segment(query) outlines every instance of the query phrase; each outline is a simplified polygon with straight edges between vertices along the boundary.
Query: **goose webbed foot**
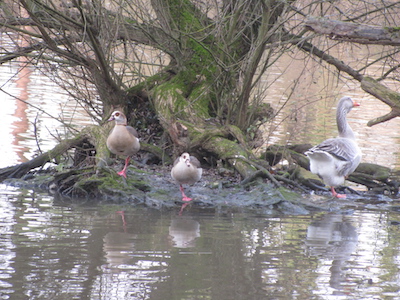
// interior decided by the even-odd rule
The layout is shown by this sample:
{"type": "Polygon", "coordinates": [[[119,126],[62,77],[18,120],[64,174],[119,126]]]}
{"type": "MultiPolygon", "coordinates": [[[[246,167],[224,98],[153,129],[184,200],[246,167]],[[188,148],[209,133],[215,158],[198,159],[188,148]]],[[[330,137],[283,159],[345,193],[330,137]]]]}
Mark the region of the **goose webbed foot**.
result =
{"type": "Polygon", "coordinates": [[[336,198],[344,199],[346,198],[346,194],[339,194],[335,191],[334,187],[331,187],[331,192],[333,197],[336,198]]]}

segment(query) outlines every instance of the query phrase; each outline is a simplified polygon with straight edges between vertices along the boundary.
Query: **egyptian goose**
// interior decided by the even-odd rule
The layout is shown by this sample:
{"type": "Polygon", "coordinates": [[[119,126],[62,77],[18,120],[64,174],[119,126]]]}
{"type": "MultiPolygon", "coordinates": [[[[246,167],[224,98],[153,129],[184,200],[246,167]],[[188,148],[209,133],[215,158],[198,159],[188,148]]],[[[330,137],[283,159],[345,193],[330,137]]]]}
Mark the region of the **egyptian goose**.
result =
{"type": "Polygon", "coordinates": [[[127,119],[123,112],[118,111],[114,111],[108,121],[115,121],[115,126],[111,131],[107,139],[106,143],[109,150],[114,154],[119,155],[126,156],[124,168],[117,174],[126,178],[126,172],[131,156],[139,151],[140,147],[137,131],[132,127],[127,125],[127,119]]]}
{"type": "Polygon", "coordinates": [[[201,179],[202,173],[202,168],[200,167],[200,163],[196,157],[192,156],[185,152],[179,157],[175,161],[173,166],[171,170],[171,176],[180,186],[180,190],[182,194],[182,201],[190,201],[193,199],[186,196],[184,192],[183,184],[192,184],[196,182],[201,179]]]}
{"type": "Polygon", "coordinates": [[[339,100],[336,113],[336,119],[339,136],[336,138],[330,138],[317,145],[305,152],[305,154],[310,158],[310,168],[311,172],[318,175],[323,180],[325,184],[331,187],[332,196],[339,198],[345,198],[346,195],[337,193],[333,187],[343,184],[346,177],[352,173],[356,169],[360,162],[362,154],[355,140],[355,137],[353,131],[347,121],[347,115],[354,106],[359,106],[359,104],[355,102],[349,97],[344,97],[339,100]]]}

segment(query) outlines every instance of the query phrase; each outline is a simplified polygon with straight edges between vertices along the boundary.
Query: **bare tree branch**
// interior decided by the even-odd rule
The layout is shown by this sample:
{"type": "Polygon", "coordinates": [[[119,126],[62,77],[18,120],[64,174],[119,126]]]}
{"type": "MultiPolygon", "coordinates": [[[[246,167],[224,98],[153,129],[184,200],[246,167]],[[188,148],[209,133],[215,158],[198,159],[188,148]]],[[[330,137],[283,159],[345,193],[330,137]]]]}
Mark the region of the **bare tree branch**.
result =
{"type": "Polygon", "coordinates": [[[369,121],[367,125],[370,126],[385,122],[396,117],[400,116],[400,93],[395,92],[373,79],[369,77],[364,77],[361,83],[361,87],[363,90],[379,99],[391,107],[391,112],[385,115],[369,121]]]}
{"type": "Polygon", "coordinates": [[[363,44],[372,44],[396,46],[400,46],[400,29],[393,27],[381,27],[364,24],[359,24],[335,20],[331,20],[326,18],[322,18],[308,17],[305,24],[306,28],[320,34],[328,35],[331,39],[363,44]]]}
{"type": "Polygon", "coordinates": [[[297,47],[304,51],[314,55],[318,57],[322,60],[334,66],[340,71],[347,73],[355,79],[359,81],[363,80],[363,75],[352,68],[347,64],[340,60],[328,54],[317,47],[315,46],[311,43],[307,41],[301,42],[297,42],[297,36],[294,40],[292,36],[288,36],[288,40],[292,39],[297,43],[295,43],[297,47]]]}
{"type": "MultiPolygon", "coordinates": [[[[345,22],[323,18],[308,17],[305,24],[305,28],[317,33],[327,35],[332,39],[363,44],[371,44],[395,46],[400,46],[400,29],[393,27],[382,27],[345,22]]],[[[309,42],[296,44],[303,50],[312,53],[330,64],[335,66],[340,71],[346,72],[361,83],[361,88],[368,93],[374,96],[386,104],[391,107],[391,111],[387,114],[369,121],[367,126],[371,126],[385,122],[394,118],[400,116],[400,94],[390,89],[373,78],[364,76],[360,73],[352,68],[347,64],[333,57],[321,50],[315,47],[309,42]]],[[[381,79],[386,77],[389,73],[397,70],[398,65],[391,67],[384,75],[381,79]]]]}

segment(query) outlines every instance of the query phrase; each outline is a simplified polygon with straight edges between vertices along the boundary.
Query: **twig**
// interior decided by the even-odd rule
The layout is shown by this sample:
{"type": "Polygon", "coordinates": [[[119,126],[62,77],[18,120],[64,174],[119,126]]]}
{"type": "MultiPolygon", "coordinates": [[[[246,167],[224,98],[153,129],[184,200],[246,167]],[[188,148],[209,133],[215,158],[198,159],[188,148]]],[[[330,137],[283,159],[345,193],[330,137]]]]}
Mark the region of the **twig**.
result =
{"type": "MultiPolygon", "coordinates": [[[[253,166],[259,170],[277,187],[281,187],[281,185],[275,178],[267,169],[260,165],[252,161],[241,155],[235,155],[232,157],[227,158],[230,159],[228,158],[235,159],[240,159],[244,161],[253,166]]],[[[259,174],[258,172],[254,172],[256,173],[248,177],[249,178],[250,177],[259,176],[259,174]]],[[[246,181],[247,178],[243,180],[242,183],[246,181]]]]}

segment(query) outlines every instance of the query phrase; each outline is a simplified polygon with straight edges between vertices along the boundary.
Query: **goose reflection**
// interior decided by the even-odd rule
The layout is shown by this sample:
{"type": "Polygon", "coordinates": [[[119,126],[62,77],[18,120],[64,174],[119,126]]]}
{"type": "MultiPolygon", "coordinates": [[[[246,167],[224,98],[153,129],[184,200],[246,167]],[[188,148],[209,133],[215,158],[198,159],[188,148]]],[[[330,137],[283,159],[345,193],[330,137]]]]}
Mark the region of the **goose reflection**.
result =
{"type": "Polygon", "coordinates": [[[109,232],[104,236],[103,241],[103,249],[105,256],[107,262],[108,268],[116,270],[122,265],[129,264],[132,259],[132,253],[134,250],[134,242],[135,237],[133,234],[129,234],[121,232],[109,232]]]}
{"type": "Polygon", "coordinates": [[[331,275],[329,284],[332,288],[341,289],[341,284],[344,280],[342,273],[343,267],[345,267],[347,261],[356,248],[358,240],[358,235],[355,227],[352,225],[350,217],[336,214],[328,214],[323,216],[321,220],[316,221],[310,224],[307,230],[307,235],[306,244],[307,250],[310,255],[332,260],[330,271],[331,275]]]}
{"type": "Polygon", "coordinates": [[[135,250],[135,246],[134,242],[137,237],[135,234],[127,233],[127,223],[125,219],[124,211],[117,211],[115,214],[111,215],[111,219],[116,221],[117,227],[120,230],[122,226],[123,231],[119,231],[111,230],[110,232],[106,233],[103,239],[103,246],[104,256],[107,263],[107,267],[114,272],[120,272],[119,268],[121,265],[132,264],[132,254],[135,250]]]}
{"type": "Polygon", "coordinates": [[[181,218],[172,219],[169,228],[169,233],[173,246],[179,248],[190,248],[195,246],[196,239],[200,236],[200,224],[196,221],[187,217],[179,217],[181,218]]]}

